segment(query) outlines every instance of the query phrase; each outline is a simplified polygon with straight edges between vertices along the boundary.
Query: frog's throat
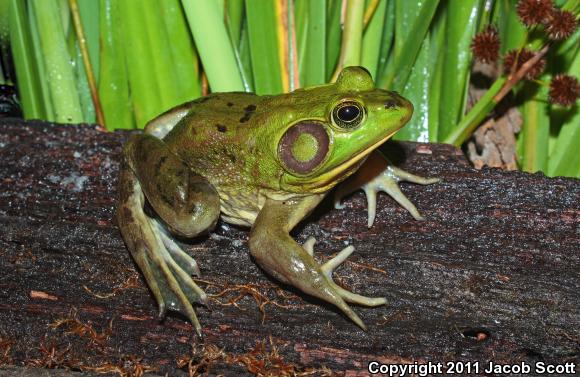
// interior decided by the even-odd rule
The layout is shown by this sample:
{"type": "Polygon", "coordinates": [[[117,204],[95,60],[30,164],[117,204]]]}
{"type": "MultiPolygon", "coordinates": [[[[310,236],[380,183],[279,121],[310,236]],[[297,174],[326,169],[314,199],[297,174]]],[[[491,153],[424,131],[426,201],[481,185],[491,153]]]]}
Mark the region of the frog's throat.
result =
{"type": "Polygon", "coordinates": [[[349,160],[342,164],[316,177],[313,181],[307,182],[298,182],[294,184],[299,186],[305,191],[312,193],[323,193],[333,188],[337,184],[347,178],[357,170],[364,163],[364,159],[373,151],[385,142],[399,130],[397,129],[359,153],[349,160]],[[341,175],[341,180],[336,178],[341,175]]]}

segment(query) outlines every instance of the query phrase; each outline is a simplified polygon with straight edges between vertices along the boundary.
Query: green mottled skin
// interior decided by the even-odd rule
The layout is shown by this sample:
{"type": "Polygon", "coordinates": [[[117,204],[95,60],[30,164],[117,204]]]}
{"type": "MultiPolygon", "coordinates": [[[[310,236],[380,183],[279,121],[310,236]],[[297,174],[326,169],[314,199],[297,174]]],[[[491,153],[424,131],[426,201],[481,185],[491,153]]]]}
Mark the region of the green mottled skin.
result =
{"type": "MultiPolygon", "coordinates": [[[[329,190],[355,172],[364,162],[367,156],[408,121],[412,113],[412,104],[395,93],[375,88],[370,75],[360,67],[345,68],[336,83],[314,87],[276,96],[258,96],[247,93],[217,93],[180,106],[154,120],[146,129],[146,134],[136,136],[125,146],[125,162],[120,182],[121,200],[118,212],[120,228],[127,243],[164,313],[166,304],[185,315],[200,329],[190,302],[205,302],[205,294],[186,277],[197,272],[195,263],[175,253],[159,239],[163,229],[143,212],[144,197],[148,200],[164,227],[179,235],[191,237],[212,230],[219,216],[227,222],[252,227],[249,243],[251,254],[265,270],[280,280],[336,305],[360,326],[365,326],[344,301],[374,305],[385,303],[352,298],[335,285],[330,277],[331,269],[320,265],[312,256],[311,248],[299,246],[288,234],[295,225],[311,212],[329,190]],[[329,137],[328,150],[319,164],[305,173],[297,173],[286,165],[279,151],[283,135],[296,123],[316,120],[329,137]],[[354,128],[341,127],[333,121],[333,109],[345,101],[354,101],[364,106],[365,116],[354,128]]],[[[299,161],[307,160],[315,154],[318,145],[311,135],[307,142],[291,150],[299,161]]]]}

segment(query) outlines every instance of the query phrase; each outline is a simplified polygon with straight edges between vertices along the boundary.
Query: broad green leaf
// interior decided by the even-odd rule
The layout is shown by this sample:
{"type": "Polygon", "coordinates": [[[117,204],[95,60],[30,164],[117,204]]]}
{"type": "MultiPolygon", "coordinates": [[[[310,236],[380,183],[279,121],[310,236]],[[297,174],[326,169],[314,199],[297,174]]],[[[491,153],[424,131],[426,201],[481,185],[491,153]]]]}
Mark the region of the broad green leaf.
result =
{"type": "Polygon", "coordinates": [[[99,56],[99,51],[100,47],[99,42],[100,35],[99,34],[99,24],[100,16],[99,14],[100,2],[95,0],[78,0],[78,4],[84,32],[94,76],[96,81],[98,82],[100,69],[99,65],[100,61],[99,56]]]}
{"type": "Polygon", "coordinates": [[[340,52],[341,33],[342,33],[340,22],[342,0],[328,0],[328,15],[326,27],[327,31],[326,32],[327,39],[326,40],[326,81],[330,81],[337,65],[340,52]]]}
{"type": "Polygon", "coordinates": [[[431,35],[431,60],[433,67],[432,77],[429,92],[428,130],[430,142],[438,142],[439,115],[441,87],[447,83],[443,78],[443,63],[445,48],[445,37],[447,14],[447,7],[440,7],[434,19],[431,35]]]}
{"type": "MultiPolygon", "coordinates": [[[[557,176],[562,175],[580,178],[580,153],[577,152],[580,145],[580,112],[577,101],[575,106],[567,108],[562,108],[558,106],[552,106],[552,115],[551,120],[554,125],[558,125],[558,134],[550,153],[547,173],[551,176],[557,176]]],[[[568,50],[562,59],[571,62],[567,73],[578,78],[580,77],[580,48],[577,44],[575,50],[568,50]]]]}
{"type": "Polygon", "coordinates": [[[433,0],[422,3],[416,3],[403,0],[397,0],[396,7],[394,57],[393,62],[386,65],[385,78],[381,81],[387,89],[398,91],[402,91],[406,85],[409,76],[423,42],[426,36],[432,19],[439,4],[439,0],[433,0]]]}
{"type": "MultiPolygon", "coordinates": [[[[193,43],[193,39],[189,31],[185,16],[181,9],[181,5],[179,0],[158,0],[161,12],[163,22],[167,34],[170,57],[168,69],[173,70],[176,81],[173,84],[172,106],[197,98],[201,95],[200,76],[199,64],[196,50],[193,43]]],[[[164,75],[168,81],[171,76],[164,75]]]]}
{"type": "Polygon", "coordinates": [[[31,0],[30,4],[34,8],[39,35],[40,46],[42,50],[42,55],[46,65],[47,80],[50,94],[55,114],[55,121],[63,123],[79,123],[83,121],[83,116],[80,105],[77,84],[68,53],[62,25],[54,21],[59,19],[59,7],[57,3],[51,1],[35,0],[31,0]]]}
{"type": "Polygon", "coordinates": [[[482,8],[482,0],[461,0],[448,9],[446,28],[446,44],[443,63],[443,76],[446,82],[441,89],[439,128],[438,139],[443,140],[452,132],[459,120],[463,116],[466,102],[469,76],[471,65],[471,55],[470,46],[472,38],[476,31],[482,8]]]}
{"type": "Polygon", "coordinates": [[[380,0],[370,21],[364,32],[363,39],[362,54],[361,65],[365,67],[371,74],[376,81],[378,69],[379,59],[381,51],[381,43],[383,39],[383,33],[387,4],[387,0],[380,0]]]}
{"type": "Polygon", "coordinates": [[[226,18],[229,35],[233,45],[237,47],[240,42],[241,33],[243,17],[244,13],[244,0],[226,0],[226,18]]]}
{"type": "Polygon", "coordinates": [[[392,57],[391,50],[393,43],[395,20],[395,0],[386,0],[387,2],[386,13],[384,21],[383,33],[379,55],[379,60],[377,70],[377,76],[375,81],[379,87],[385,87],[384,79],[387,77],[383,74],[386,70],[386,66],[390,56],[392,57]]]}
{"type": "Polygon", "coordinates": [[[214,92],[243,91],[244,87],[235,57],[227,29],[223,20],[224,16],[223,8],[220,8],[217,2],[202,0],[181,0],[182,5],[186,15],[190,29],[193,35],[198,52],[211,89],[214,92]]]}
{"type": "Polygon", "coordinates": [[[364,0],[347,0],[345,23],[342,37],[341,54],[341,60],[339,63],[342,67],[357,66],[361,64],[362,37],[363,31],[364,4],[364,0]]]}
{"type": "Polygon", "coordinates": [[[323,84],[326,80],[325,74],[326,62],[326,53],[325,49],[326,37],[326,5],[325,0],[308,0],[307,5],[307,26],[304,33],[306,37],[302,42],[305,46],[299,51],[303,51],[304,56],[299,59],[300,82],[302,87],[323,84]]]}
{"type": "Polygon", "coordinates": [[[127,71],[123,30],[119,26],[123,20],[120,8],[120,0],[99,0],[99,18],[101,34],[100,38],[101,42],[100,67],[99,94],[107,129],[111,130],[120,129],[130,129],[135,127],[129,92],[128,75],[127,71]]]}
{"type": "Polygon", "coordinates": [[[410,140],[424,142],[429,142],[429,101],[430,83],[432,79],[432,73],[431,68],[433,63],[431,59],[430,48],[430,38],[426,37],[424,40],[406,85],[401,94],[411,101],[414,107],[414,112],[412,117],[408,124],[395,135],[396,140],[410,140]]]}
{"type": "Polygon", "coordinates": [[[275,2],[263,2],[260,0],[246,0],[246,11],[248,23],[249,39],[255,90],[257,94],[278,94],[284,92],[284,87],[282,79],[282,59],[279,27],[278,12],[277,7],[279,4],[275,2]]]}
{"type": "Polygon", "coordinates": [[[137,127],[142,128],[152,119],[163,111],[168,109],[167,97],[163,98],[160,94],[159,80],[156,75],[153,54],[147,35],[148,25],[143,11],[136,12],[131,2],[117,0],[121,16],[123,50],[126,60],[125,64],[127,69],[132,105],[137,127]]]}
{"type": "Polygon", "coordinates": [[[19,0],[10,0],[9,15],[11,49],[14,62],[20,99],[25,118],[30,119],[48,119],[43,98],[38,69],[37,62],[34,57],[34,47],[28,26],[30,22],[27,15],[25,3],[19,0]]]}
{"type": "Polygon", "coordinates": [[[521,133],[521,137],[523,137],[523,151],[521,169],[528,172],[545,171],[547,167],[550,122],[549,113],[549,108],[547,100],[547,88],[542,86],[539,87],[532,83],[525,83],[524,87],[520,90],[519,95],[527,97],[521,107],[523,119],[523,127],[521,133]]]}

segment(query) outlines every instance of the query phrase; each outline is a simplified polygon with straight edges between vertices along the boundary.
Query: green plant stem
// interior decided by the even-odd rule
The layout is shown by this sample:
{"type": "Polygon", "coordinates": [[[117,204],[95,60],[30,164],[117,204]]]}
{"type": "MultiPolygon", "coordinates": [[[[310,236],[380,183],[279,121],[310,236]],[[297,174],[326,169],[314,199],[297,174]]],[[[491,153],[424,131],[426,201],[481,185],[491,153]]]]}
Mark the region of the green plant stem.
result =
{"type": "Polygon", "coordinates": [[[213,92],[243,91],[244,87],[241,76],[238,70],[236,61],[226,27],[223,20],[223,9],[219,8],[218,4],[212,1],[202,0],[182,0],[182,5],[186,15],[190,29],[192,33],[211,88],[213,92]],[[207,32],[211,29],[211,33],[207,32]]]}
{"type": "Polygon", "coordinates": [[[28,26],[29,22],[26,17],[25,4],[20,0],[11,0],[9,10],[9,24],[11,47],[17,78],[20,97],[25,118],[47,119],[47,115],[43,99],[42,90],[39,83],[39,74],[37,65],[33,54],[34,48],[28,26]]]}
{"type": "Polygon", "coordinates": [[[285,54],[280,52],[283,47],[280,42],[287,43],[280,37],[281,31],[278,18],[278,8],[279,4],[275,2],[256,0],[246,0],[246,7],[247,23],[249,35],[249,43],[254,81],[254,87],[257,94],[278,94],[284,91],[282,60],[285,54]]]}
{"type": "Polygon", "coordinates": [[[442,142],[459,146],[466,140],[467,140],[481,122],[496,105],[497,103],[494,98],[502,89],[507,80],[505,77],[499,77],[494,83],[466,115],[447,137],[447,138],[442,142]]]}
{"type": "Polygon", "coordinates": [[[99,20],[101,33],[100,38],[101,43],[99,92],[104,114],[105,121],[110,131],[118,128],[125,129],[135,128],[134,113],[132,109],[129,88],[126,58],[126,50],[123,43],[124,27],[115,27],[123,21],[120,0],[99,0],[99,20]]]}
{"type": "Polygon", "coordinates": [[[502,76],[495,81],[493,85],[444,140],[444,143],[452,144],[459,146],[467,140],[480,123],[495,106],[498,103],[510,92],[517,83],[521,81],[529,70],[547,53],[549,47],[547,44],[530,59],[516,72],[508,78],[502,76]]]}
{"type": "Polygon", "coordinates": [[[387,67],[388,71],[384,80],[381,80],[383,87],[398,91],[402,91],[406,84],[416,59],[429,28],[432,19],[439,4],[439,0],[434,0],[423,3],[420,12],[412,26],[408,34],[414,43],[409,43],[405,44],[405,48],[402,48],[400,54],[396,56],[393,67],[387,67]]]}
{"type": "Polygon", "coordinates": [[[40,43],[43,55],[47,68],[47,77],[49,90],[55,113],[55,121],[63,123],[79,123],[83,121],[83,117],[80,105],[76,82],[71,65],[66,43],[62,24],[55,21],[60,19],[58,6],[55,2],[39,0],[31,0],[30,3],[35,10],[36,19],[38,26],[40,43]]]}
{"type": "Polygon", "coordinates": [[[94,76],[92,67],[84,34],[83,27],[81,22],[77,0],[69,0],[69,4],[73,18],[73,21],[80,49],[90,91],[92,100],[96,115],[97,123],[103,127],[105,127],[105,121],[94,76]]]}
{"type": "Polygon", "coordinates": [[[335,81],[343,67],[360,65],[361,57],[364,8],[364,0],[347,0],[346,11],[346,16],[343,34],[342,35],[341,53],[338,64],[334,73],[332,81],[335,81]]]}

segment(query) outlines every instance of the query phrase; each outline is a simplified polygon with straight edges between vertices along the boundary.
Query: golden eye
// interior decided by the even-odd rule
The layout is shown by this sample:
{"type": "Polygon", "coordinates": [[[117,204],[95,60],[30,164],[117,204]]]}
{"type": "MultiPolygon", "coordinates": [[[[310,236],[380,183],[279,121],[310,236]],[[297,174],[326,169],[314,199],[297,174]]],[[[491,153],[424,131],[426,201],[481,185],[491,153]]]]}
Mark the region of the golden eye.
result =
{"type": "Polygon", "coordinates": [[[333,121],[338,127],[346,129],[352,129],[358,126],[362,122],[364,115],[364,109],[359,103],[352,101],[346,101],[337,105],[333,110],[332,115],[333,121]]]}

